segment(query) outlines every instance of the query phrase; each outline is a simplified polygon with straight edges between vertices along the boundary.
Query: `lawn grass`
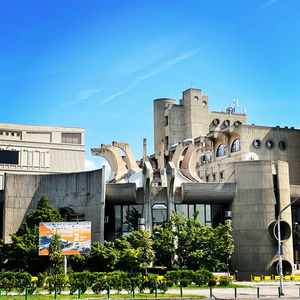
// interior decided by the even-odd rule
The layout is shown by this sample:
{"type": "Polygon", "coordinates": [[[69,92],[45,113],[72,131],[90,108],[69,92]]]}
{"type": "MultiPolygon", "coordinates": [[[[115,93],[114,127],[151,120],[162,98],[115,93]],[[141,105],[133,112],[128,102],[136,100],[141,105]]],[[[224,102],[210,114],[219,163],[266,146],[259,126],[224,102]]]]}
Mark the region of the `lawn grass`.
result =
{"type": "MultiPolygon", "coordinates": [[[[54,294],[45,294],[41,295],[28,295],[28,300],[32,299],[35,300],[46,300],[46,299],[50,300],[54,299],[54,294]]],[[[107,294],[98,294],[100,295],[92,294],[82,294],[80,299],[92,299],[107,298],[107,294]]],[[[25,299],[25,295],[11,296],[2,295],[2,296],[1,300],[18,300],[25,299]]],[[[153,292],[152,294],[148,293],[136,293],[134,298],[155,298],[155,294],[153,292]]],[[[117,298],[132,298],[132,294],[131,293],[129,294],[112,294],[111,293],[110,298],[114,299],[117,298]]],[[[71,299],[78,299],[78,294],[73,294],[75,295],[58,295],[57,299],[62,299],[66,300],[71,299]]],[[[180,298],[180,294],[171,294],[165,293],[167,294],[158,294],[158,298],[180,298]]],[[[205,298],[204,296],[194,295],[184,295],[184,297],[191,297],[201,299],[205,298]]]]}

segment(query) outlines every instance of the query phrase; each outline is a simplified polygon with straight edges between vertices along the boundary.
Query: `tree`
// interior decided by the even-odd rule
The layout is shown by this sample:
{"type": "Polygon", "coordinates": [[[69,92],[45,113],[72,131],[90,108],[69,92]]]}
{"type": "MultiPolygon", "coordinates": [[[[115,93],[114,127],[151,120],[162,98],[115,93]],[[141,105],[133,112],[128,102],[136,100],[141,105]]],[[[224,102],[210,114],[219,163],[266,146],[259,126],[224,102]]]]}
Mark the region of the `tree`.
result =
{"type": "Polygon", "coordinates": [[[132,232],[132,234],[128,236],[127,237],[128,242],[130,243],[132,247],[138,251],[138,257],[140,260],[142,267],[145,268],[147,274],[147,266],[153,261],[155,254],[154,250],[152,248],[153,241],[152,240],[149,231],[143,230],[142,229],[137,231],[132,232]]]}
{"type": "Polygon", "coordinates": [[[113,242],[109,242],[105,241],[103,245],[98,242],[92,242],[91,253],[87,255],[85,260],[87,265],[87,268],[91,271],[95,272],[96,271],[103,271],[110,272],[114,270],[116,270],[115,269],[120,257],[120,251],[116,249],[113,242]]]}
{"type": "Polygon", "coordinates": [[[197,217],[199,212],[196,212],[192,218],[186,218],[185,216],[174,213],[169,222],[159,229],[156,229],[153,235],[154,243],[154,248],[156,252],[155,262],[163,263],[166,261],[165,267],[174,268],[198,270],[203,267],[211,271],[218,271],[226,268],[226,265],[232,254],[234,249],[230,223],[221,224],[215,228],[205,226],[201,226],[200,222],[197,217]],[[164,252],[167,255],[164,257],[164,252]]]}
{"type": "Polygon", "coordinates": [[[50,273],[51,275],[55,275],[59,274],[63,272],[63,261],[61,253],[60,244],[60,238],[59,234],[56,233],[52,235],[52,237],[51,241],[49,245],[49,259],[51,263],[50,269],[50,273]]]}
{"type": "Polygon", "coordinates": [[[7,270],[25,270],[32,274],[36,274],[40,272],[44,272],[49,266],[49,258],[45,256],[38,256],[39,244],[39,222],[57,222],[63,220],[58,211],[49,204],[49,200],[44,194],[38,202],[36,210],[26,215],[25,220],[21,227],[16,234],[11,235],[12,244],[0,244],[0,261],[7,261],[4,266],[7,270]]]}

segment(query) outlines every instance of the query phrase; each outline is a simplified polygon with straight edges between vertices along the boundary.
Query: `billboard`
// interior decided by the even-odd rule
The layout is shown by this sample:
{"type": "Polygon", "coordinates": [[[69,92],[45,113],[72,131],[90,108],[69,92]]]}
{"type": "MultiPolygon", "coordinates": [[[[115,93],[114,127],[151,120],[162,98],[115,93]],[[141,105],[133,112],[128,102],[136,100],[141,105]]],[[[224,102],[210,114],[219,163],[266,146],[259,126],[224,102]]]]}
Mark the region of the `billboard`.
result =
{"type": "Polygon", "coordinates": [[[49,246],[51,242],[53,234],[59,234],[61,242],[60,246],[61,246],[62,255],[79,254],[86,254],[90,253],[91,249],[91,221],[85,222],[45,222],[39,224],[39,255],[49,255],[49,246]]]}

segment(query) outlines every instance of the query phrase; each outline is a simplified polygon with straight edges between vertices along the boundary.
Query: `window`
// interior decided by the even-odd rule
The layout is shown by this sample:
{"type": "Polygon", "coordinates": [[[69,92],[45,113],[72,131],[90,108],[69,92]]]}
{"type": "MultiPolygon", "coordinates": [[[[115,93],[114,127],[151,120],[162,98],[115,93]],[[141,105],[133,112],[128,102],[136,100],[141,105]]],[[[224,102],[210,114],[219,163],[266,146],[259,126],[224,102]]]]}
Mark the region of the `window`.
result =
{"type": "Polygon", "coordinates": [[[14,132],[11,132],[11,136],[14,136],[14,132]]]}
{"type": "Polygon", "coordinates": [[[0,131],[0,135],[3,135],[3,133],[4,132],[0,131]]]}
{"type": "Polygon", "coordinates": [[[273,141],[269,139],[269,140],[266,141],[266,146],[268,150],[269,148],[269,150],[273,148],[273,141]]]}
{"type": "Polygon", "coordinates": [[[176,204],[175,207],[176,211],[178,214],[182,214],[187,217],[189,218],[193,218],[196,211],[197,213],[198,211],[197,219],[199,220],[201,225],[203,225],[211,227],[212,225],[212,208],[210,204],[176,204]]]}
{"type": "Polygon", "coordinates": [[[168,116],[165,116],[165,126],[169,125],[168,124],[168,116]]]}
{"type": "Polygon", "coordinates": [[[224,178],[224,172],[222,172],[224,171],[220,172],[220,179],[223,180],[224,178]]]}
{"type": "Polygon", "coordinates": [[[1,150],[0,151],[0,164],[18,164],[19,162],[19,151],[1,150]]]}
{"type": "Polygon", "coordinates": [[[226,155],[226,146],[223,144],[222,144],[218,146],[217,150],[216,157],[220,157],[226,155]]]}
{"type": "Polygon", "coordinates": [[[211,175],[213,176],[213,181],[216,181],[216,174],[211,175]]]}
{"type": "Polygon", "coordinates": [[[286,148],[286,143],[284,141],[280,141],[278,145],[280,150],[284,151],[286,148]]]}
{"type": "Polygon", "coordinates": [[[79,133],[62,133],[61,138],[61,142],[64,143],[77,144],[81,144],[81,134],[79,133]]]}
{"type": "Polygon", "coordinates": [[[260,148],[261,142],[259,139],[255,139],[253,142],[253,146],[257,149],[260,148]]]}
{"type": "Polygon", "coordinates": [[[238,138],[234,140],[231,146],[231,152],[237,152],[241,150],[240,139],[238,138]]]}
{"type": "Polygon", "coordinates": [[[167,219],[167,206],[164,204],[154,204],[152,207],[152,214],[153,228],[156,224],[156,226],[159,226],[163,224],[167,219]]]}
{"type": "Polygon", "coordinates": [[[212,159],[212,155],[211,154],[207,154],[203,156],[202,157],[202,164],[206,164],[211,162],[212,159]]]}
{"type": "Polygon", "coordinates": [[[142,215],[143,205],[116,205],[114,206],[115,214],[115,233],[119,236],[126,235],[133,231],[138,230],[140,225],[139,223],[141,219],[142,215]]]}

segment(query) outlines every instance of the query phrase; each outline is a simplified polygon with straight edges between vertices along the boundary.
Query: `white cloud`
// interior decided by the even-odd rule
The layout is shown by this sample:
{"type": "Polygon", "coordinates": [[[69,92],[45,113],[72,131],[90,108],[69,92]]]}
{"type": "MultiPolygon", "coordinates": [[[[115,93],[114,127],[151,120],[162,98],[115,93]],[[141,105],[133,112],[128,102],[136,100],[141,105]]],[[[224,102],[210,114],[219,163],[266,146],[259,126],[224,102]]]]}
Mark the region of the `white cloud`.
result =
{"type": "Polygon", "coordinates": [[[93,95],[98,93],[102,91],[102,89],[87,89],[89,90],[84,90],[80,92],[74,100],[68,103],[69,104],[71,105],[76,104],[80,102],[88,99],[93,96],[93,95]]]}
{"type": "Polygon", "coordinates": [[[265,2],[260,8],[261,10],[265,9],[279,1],[280,0],[269,0],[265,2]]]}
{"type": "Polygon", "coordinates": [[[130,84],[127,87],[112,95],[107,98],[99,103],[98,106],[100,106],[104,104],[109,102],[115,98],[122,95],[123,94],[135,87],[139,82],[154,76],[154,75],[158,74],[167,69],[188,58],[196,54],[202,49],[205,47],[203,46],[191,51],[190,51],[178,56],[173,59],[167,61],[157,68],[137,78],[130,84]]]}
{"type": "Polygon", "coordinates": [[[87,159],[85,159],[85,170],[88,171],[89,171],[97,169],[97,168],[96,164],[92,161],[87,159]]]}

